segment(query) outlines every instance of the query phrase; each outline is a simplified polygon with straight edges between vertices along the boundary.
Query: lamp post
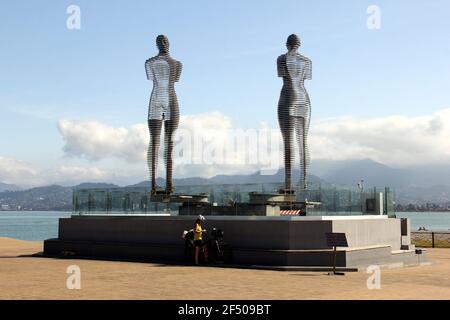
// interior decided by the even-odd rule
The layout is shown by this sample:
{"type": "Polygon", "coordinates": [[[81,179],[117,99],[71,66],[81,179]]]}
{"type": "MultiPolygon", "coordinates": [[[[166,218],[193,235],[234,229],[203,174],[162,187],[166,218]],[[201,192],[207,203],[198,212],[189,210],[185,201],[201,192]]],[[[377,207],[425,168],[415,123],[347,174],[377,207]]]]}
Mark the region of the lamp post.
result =
{"type": "Polygon", "coordinates": [[[363,213],[363,197],[364,185],[364,181],[362,178],[358,184],[358,187],[360,191],[360,201],[361,209],[361,213],[363,213]]]}

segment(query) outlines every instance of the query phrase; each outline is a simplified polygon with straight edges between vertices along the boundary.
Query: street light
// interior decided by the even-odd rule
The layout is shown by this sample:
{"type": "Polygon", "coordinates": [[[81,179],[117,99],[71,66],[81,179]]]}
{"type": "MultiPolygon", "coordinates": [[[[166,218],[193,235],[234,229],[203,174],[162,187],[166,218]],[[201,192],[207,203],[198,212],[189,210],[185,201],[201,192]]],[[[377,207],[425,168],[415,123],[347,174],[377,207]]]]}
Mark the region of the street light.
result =
{"type": "Polygon", "coordinates": [[[362,178],[358,184],[357,184],[360,191],[360,197],[361,209],[361,213],[363,213],[363,197],[364,185],[364,181],[362,178]]]}

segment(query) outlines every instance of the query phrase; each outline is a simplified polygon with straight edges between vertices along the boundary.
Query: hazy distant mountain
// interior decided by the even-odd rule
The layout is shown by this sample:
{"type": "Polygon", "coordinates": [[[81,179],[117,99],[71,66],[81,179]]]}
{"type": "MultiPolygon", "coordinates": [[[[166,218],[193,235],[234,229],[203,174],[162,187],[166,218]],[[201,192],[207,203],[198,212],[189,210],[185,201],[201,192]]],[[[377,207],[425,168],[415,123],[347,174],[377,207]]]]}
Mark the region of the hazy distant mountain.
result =
{"type": "MultiPolygon", "coordinates": [[[[442,166],[417,167],[405,169],[398,169],[387,166],[368,159],[363,160],[343,161],[334,161],[316,160],[312,162],[311,171],[307,181],[326,184],[330,183],[345,186],[355,186],[363,178],[366,187],[375,186],[390,186],[394,188],[396,196],[396,203],[401,204],[450,203],[450,167],[442,166]]],[[[17,186],[0,183],[0,205],[8,205],[13,209],[17,208],[39,210],[71,210],[72,204],[72,189],[115,188],[119,185],[108,183],[84,183],[71,187],[65,187],[57,185],[34,188],[26,190],[17,190],[17,186]],[[5,189],[16,189],[16,191],[1,191],[5,189]]],[[[174,179],[174,186],[222,184],[273,183],[282,182],[284,178],[284,169],[280,169],[274,175],[264,175],[259,171],[252,174],[218,175],[211,178],[194,177],[174,179]]],[[[150,182],[148,180],[126,187],[150,187],[150,182]]],[[[299,181],[299,170],[293,170],[293,181],[299,181]]],[[[158,177],[157,184],[161,186],[165,185],[164,179],[158,177]]]]}
{"type": "MultiPolygon", "coordinates": [[[[241,174],[243,175],[217,175],[211,178],[206,178],[196,177],[188,178],[174,179],[174,186],[199,185],[224,184],[236,184],[259,183],[276,183],[284,181],[284,169],[279,169],[276,174],[270,175],[265,175],[258,171],[249,175],[241,174]]],[[[310,174],[307,181],[316,182],[326,182],[318,177],[310,174]]],[[[150,181],[144,181],[137,184],[128,187],[150,187],[150,181]]],[[[300,173],[299,170],[293,170],[293,177],[294,181],[298,181],[300,177],[300,173]]],[[[161,186],[165,186],[165,179],[161,178],[157,178],[157,184],[161,186]]]]}
{"type": "Polygon", "coordinates": [[[439,165],[417,166],[399,169],[384,165],[369,159],[362,160],[347,160],[341,161],[319,160],[312,161],[311,168],[312,173],[331,183],[346,185],[354,185],[362,179],[364,179],[366,185],[382,186],[387,185],[400,188],[411,187],[421,187],[428,188],[443,185],[450,185],[450,165],[439,165]]]}
{"type": "Polygon", "coordinates": [[[365,186],[389,186],[394,188],[396,199],[396,203],[401,204],[447,203],[450,203],[450,166],[433,166],[411,167],[407,169],[397,169],[381,164],[369,159],[364,160],[342,161],[337,161],[317,160],[312,162],[311,172],[318,175],[328,182],[340,185],[354,186],[363,178],[365,186]]]}
{"type": "Polygon", "coordinates": [[[399,204],[417,204],[434,203],[439,204],[446,203],[450,203],[450,186],[446,185],[437,185],[439,186],[425,187],[408,187],[396,189],[396,202],[399,204]]]}
{"type": "Polygon", "coordinates": [[[81,184],[71,187],[73,189],[100,189],[115,188],[119,187],[119,186],[115,184],[105,183],[81,183],[81,184]]]}
{"type": "Polygon", "coordinates": [[[410,170],[398,169],[392,168],[369,159],[363,159],[365,160],[335,161],[317,160],[312,163],[311,172],[318,175],[328,182],[340,185],[349,185],[356,186],[359,181],[364,179],[364,184],[368,186],[386,186],[399,187],[408,186],[413,183],[415,172],[410,170]]]}
{"type": "MultiPolygon", "coordinates": [[[[260,170],[252,174],[248,175],[217,175],[209,180],[214,184],[232,184],[255,183],[275,183],[284,181],[284,169],[279,169],[275,174],[271,175],[262,174],[260,170]]],[[[308,181],[313,182],[323,182],[322,179],[314,175],[308,175],[308,181]]],[[[293,180],[297,182],[300,178],[300,170],[293,170],[293,180]]]]}
{"type": "Polygon", "coordinates": [[[9,191],[14,191],[21,190],[22,188],[18,186],[11,184],[1,183],[0,181],[0,192],[9,191]]]}
{"type": "Polygon", "coordinates": [[[415,186],[431,187],[432,186],[446,185],[446,186],[450,185],[450,165],[429,165],[425,166],[416,166],[408,169],[413,172],[412,180],[412,184],[415,186]]]}
{"type": "Polygon", "coordinates": [[[119,186],[113,184],[101,183],[83,183],[73,187],[66,187],[58,185],[55,185],[33,188],[25,190],[0,192],[0,204],[4,205],[8,205],[10,209],[15,210],[19,209],[22,210],[45,211],[68,211],[72,210],[72,190],[77,189],[112,188],[119,186]]]}
{"type": "Polygon", "coordinates": [[[56,185],[51,186],[40,187],[19,191],[12,191],[0,192],[0,203],[3,205],[8,205],[11,209],[16,210],[15,209],[40,211],[55,210],[66,211],[72,209],[72,187],[64,187],[56,185]]]}

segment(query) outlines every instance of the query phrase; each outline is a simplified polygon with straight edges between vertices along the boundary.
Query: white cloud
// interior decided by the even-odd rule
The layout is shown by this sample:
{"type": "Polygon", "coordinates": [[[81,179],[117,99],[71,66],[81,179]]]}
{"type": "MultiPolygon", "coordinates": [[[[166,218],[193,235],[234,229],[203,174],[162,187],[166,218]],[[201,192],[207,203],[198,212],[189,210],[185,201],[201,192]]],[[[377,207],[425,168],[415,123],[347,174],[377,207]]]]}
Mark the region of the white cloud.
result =
{"type": "Polygon", "coordinates": [[[35,186],[52,184],[61,182],[74,184],[87,181],[105,181],[109,179],[113,176],[110,172],[94,167],[66,166],[62,166],[52,170],[44,170],[37,168],[26,162],[15,159],[2,157],[0,155],[0,182],[19,185],[22,186],[35,186]]]}
{"type": "MultiPolygon", "coordinates": [[[[257,143],[249,144],[247,149],[243,144],[240,148],[231,142],[237,137],[245,136],[246,132],[236,131],[230,118],[218,112],[214,112],[197,115],[182,116],[175,139],[174,158],[176,176],[191,176],[195,175],[210,176],[220,173],[226,174],[244,170],[253,171],[258,169],[258,163],[244,160],[245,156],[256,155],[257,143]],[[222,150],[228,145],[229,150],[222,150]]],[[[93,121],[87,122],[62,120],[57,124],[65,143],[63,150],[70,157],[79,157],[94,161],[110,158],[122,159],[128,162],[128,165],[145,163],[146,159],[149,137],[148,129],[146,124],[137,124],[127,128],[121,127],[117,128],[93,121]]],[[[162,174],[164,170],[163,143],[163,135],[162,133],[159,157],[159,173],[162,174]]],[[[255,129],[248,132],[256,133],[255,129]]]]}
{"type": "Polygon", "coordinates": [[[2,157],[0,155],[0,182],[11,184],[22,184],[25,182],[30,185],[35,184],[40,184],[44,182],[38,170],[34,168],[29,164],[25,162],[14,159],[2,157]]]}
{"type": "MultiPolygon", "coordinates": [[[[338,160],[370,158],[381,163],[400,166],[450,161],[450,109],[445,109],[430,115],[417,117],[392,116],[369,119],[361,119],[349,117],[312,121],[309,141],[312,159],[329,159],[338,160]]],[[[281,136],[278,128],[268,128],[267,124],[262,123],[258,129],[243,131],[234,127],[232,119],[218,112],[209,113],[182,117],[176,139],[175,154],[175,171],[182,176],[202,175],[207,176],[237,172],[242,170],[250,171],[267,166],[269,162],[278,166],[281,162],[281,136]],[[265,129],[271,136],[271,143],[253,139],[254,143],[242,144],[236,147],[236,138],[262,133],[265,129]],[[273,146],[272,152],[262,156],[258,153],[268,145],[273,146]],[[226,149],[234,140],[234,148],[226,149]],[[181,149],[185,150],[181,153],[177,153],[181,149]]],[[[137,124],[128,128],[116,128],[97,122],[81,122],[61,120],[58,127],[66,143],[64,149],[67,155],[87,158],[91,160],[97,160],[110,157],[124,159],[129,162],[145,162],[148,139],[147,124],[137,124]]],[[[162,149],[160,153],[162,165],[162,149]]]]}
{"type": "Polygon", "coordinates": [[[81,156],[91,160],[99,160],[103,158],[116,157],[124,159],[131,162],[143,160],[144,156],[143,150],[146,148],[147,130],[145,124],[139,124],[126,128],[116,128],[94,121],[85,122],[81,121],[60,120],[58,124],[58,128],[65,142],[64,150],[67,155],[72,156],[81,156]]]}
{"type": "Polygon", "coordinates": [[[62,166],[54,171],[50,171],[44,172],[49,178],[50,181],[57,182],[67,182],[71,181],[75,182],[96,181],[103,181],[111,177],[110,173],[104,170],[94,167],[67,166],[62,166]]]}
{"type": "Polygon", "coordinates": [[[415,117],[393,116],[371,119],[361,119],[350,117],[318,121],[312,126],[310,142],[313,158],[344,160],[351,159],[369,158],[382,163],[390,165],[403,166],[439,163],[450,163],[450,109],[445,109],[431,115],[415,117]]]}
{"type": "MultiPolygon", "coordinates": [[[[340,160],[369,158],[388,165],[409,166],[439,163],[450,163],[450,109],[445,109],[430,115],[417,117],[394,116],[366,119],[347,117],[313,121],[310,133],[310,146],[312,159],[323,159],[340,160]]],[[[91,161],[91,165],[67,165],[48,170],[37,168],[26,162],[0,156],[0,182],[30,186],[64,182],[74,184],[85,181],[119,181],[128,182],[146,180],[148,174],[145,169],[146,153],[148,141],[148,130],[146,124],[138,124],[125,128],[117,128],[98,122],[60,120],[58,127],[65,142],[64,150],[67,156],[85,158],[91,161]],[[107,169],[103,160],[112,159],[107,169]]],[[[263,122],[258,129],[248,131],[236,129],[231,118],[217,112],[182,117],[176,139],[175,152],[175,177],[201,176],[208,177],[218,174],[249,173],[261,169],[267,169],[269,165],[282,166],[281,157],[281,136],[278,128],[270,128],[263,122]],[[272,143],[259,139],[260,143],[245,143],[246,138],[257,142],[254,135],[265,133],[271,135],[272,143]],[[264,155],[259,152],[268,146],[272,146],[273,150],[264,155]],[[241,144],[232,144],[241,138],[241,144]]],[[[160,153],[159,175],[164,172],[162,151],[160,153]]]]}

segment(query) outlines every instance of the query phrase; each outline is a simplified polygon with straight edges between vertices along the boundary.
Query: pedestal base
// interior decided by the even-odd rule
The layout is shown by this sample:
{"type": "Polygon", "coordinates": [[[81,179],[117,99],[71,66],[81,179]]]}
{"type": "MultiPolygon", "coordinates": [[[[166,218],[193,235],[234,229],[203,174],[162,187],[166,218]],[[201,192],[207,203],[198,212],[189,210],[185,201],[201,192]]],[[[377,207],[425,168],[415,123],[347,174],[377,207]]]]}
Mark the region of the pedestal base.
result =
{"type": "MultiPolygon", "coordinates": [[[[409,243],[402,243],[408,239],[402,236],[401,220],[378,216],[358,216],[356,217],[209,217],[206,222],[206,229],[210,231],[213,227],[224,230],[224,240],[232,250],[232,263],[239,265],[327,267],[332,265],[332,249],[327,247],[325,233],[330,232],[345,232],[350,248],[337,248],[337,266],[344,267],[358,268],[373,264],[381,265],[394,263],[415,264],[425,261],[425,256],[416,254],[413,246],[409,243]],[[407,246],[409,250],[401,250],[407,246]]],[[[52,239],[44,241],[44,253],[48,255],[58,255],[65,251],[70,251],[79,256],[120,259],[143,259],[157,261],[184,261],[184,241],[181,236],[183,231],[193,228],[195,217],[191,216],[181,217],[108,217],[82,216],[59,219],[59,239],[52,239]]]]}

